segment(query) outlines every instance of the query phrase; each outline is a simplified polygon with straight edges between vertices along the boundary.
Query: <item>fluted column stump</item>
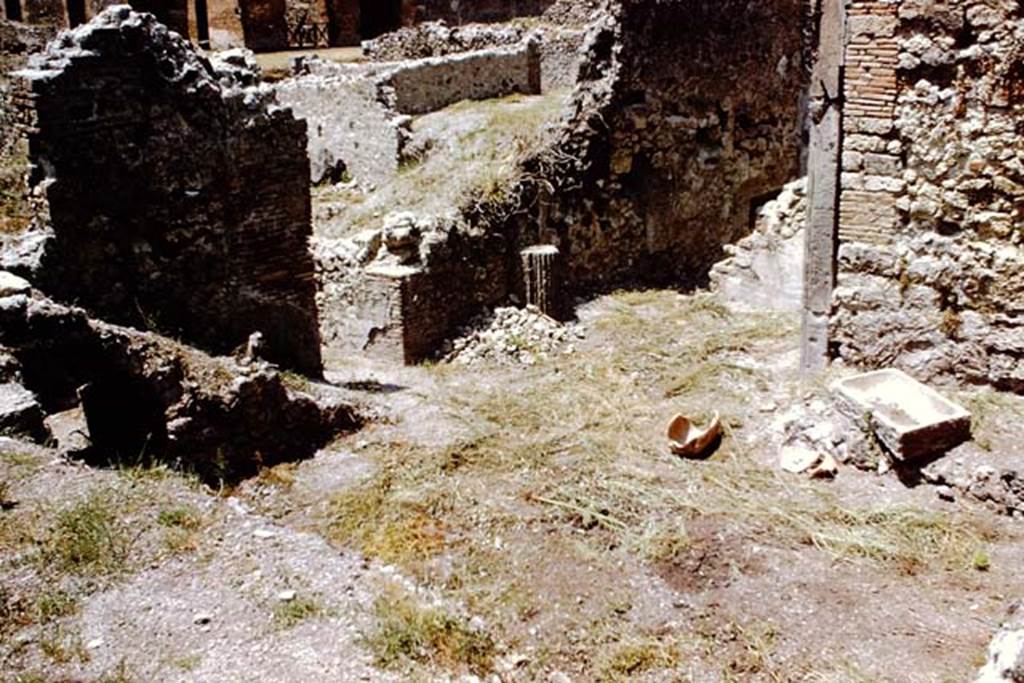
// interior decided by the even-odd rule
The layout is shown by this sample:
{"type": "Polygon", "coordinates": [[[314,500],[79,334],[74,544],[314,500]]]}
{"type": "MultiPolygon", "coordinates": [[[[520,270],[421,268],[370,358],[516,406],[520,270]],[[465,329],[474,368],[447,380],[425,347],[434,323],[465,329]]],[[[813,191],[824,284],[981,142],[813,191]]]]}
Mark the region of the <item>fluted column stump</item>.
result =
{"type": "Polygon", "coordinates": [[[561,262],[559,249],[552,245],[536,245],[521,251],[525,296],[526,303],[534,305],[547,315],[558,320],[561,313],[561,262]]]}

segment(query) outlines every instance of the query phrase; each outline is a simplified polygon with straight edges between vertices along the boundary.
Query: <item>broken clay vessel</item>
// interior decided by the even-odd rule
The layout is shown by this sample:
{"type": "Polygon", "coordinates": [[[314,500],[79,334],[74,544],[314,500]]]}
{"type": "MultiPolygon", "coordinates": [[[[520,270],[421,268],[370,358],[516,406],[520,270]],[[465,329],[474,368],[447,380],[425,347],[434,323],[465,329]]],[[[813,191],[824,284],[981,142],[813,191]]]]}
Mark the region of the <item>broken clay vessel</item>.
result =
{"type": "Polygon", "coordinates": [[[674,454],[686,457],[697,457],[707,452],[722,433],[722,426],[719,413],[715,412],[707,427],[703,429],[697,428],[690,419],[682,415],[676,415],[670,423],[667,433],[671,450],[674,454]]]}

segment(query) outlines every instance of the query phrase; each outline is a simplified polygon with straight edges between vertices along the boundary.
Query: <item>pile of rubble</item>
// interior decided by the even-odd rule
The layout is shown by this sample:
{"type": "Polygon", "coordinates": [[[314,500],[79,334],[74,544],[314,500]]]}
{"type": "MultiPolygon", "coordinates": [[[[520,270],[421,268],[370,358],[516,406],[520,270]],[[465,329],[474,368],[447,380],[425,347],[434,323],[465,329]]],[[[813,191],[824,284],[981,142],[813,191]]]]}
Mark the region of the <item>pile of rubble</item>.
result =
{"type": "Polygon", "coordinates": [[[713,290],[726,300],[738,305],[760,309],[800,311],[802,302],[804,241],[804,229],[807,212],[806,177],[786,185],[776,198],[760,207],[756,214],[753,232],[735,244],[723,246],[728,258],[714,265],[709,276],[713,290]]]}
{"type": "Polygon", "coordinates": [[[934,486],[938,497],[950,501],[963,497],[982,502],[1007,515],[1024,517],[1024,458],[1006,453],[996,463],[983,446],[971,441],[972,417],[967,411],[899,371],[883,370],[847,378],[832,384],[833,402],[809,397],[780,416],[777,426],[783,435],[779,466],[786,471],[815,478],[836,476],[840,464],[885,475],[891,472],[908,483],[924,483],[934,486]]]}
{"type": "Polygon", "coordinates": [[[0,435],[54,443],[63,454],[95,464],[153,458],[168,462],[212,481],[243,478],[256,472],[259,467],[310,456],[338,433],[357,428],[361,418],[342,392],[283,372],[261,358],[262,338],[258,333],[232,357],[214,357],[163,336],[91,319],[84,310],[52,301],[20,277],[0,271],[0,435]]]}
{"type": "Polygon", "coordinates": [[[362,43],[362,50],[365,56],[375,61],[417,59],[518,44],[525,36],[526,32],[522,26],[506,25],[472,24],[450,27],[443,21],[436,21],[403,28],[362,43]]]}
{"type": "Polygon", "coordinates": [[[577,324],[564,324],[546,315],[534,306],[529,305],[525,308],[507,307],[497,309],[490,315],[478,317],[463,329],[460,337],[447,343],[442,350],[443,362],[470,365],[486,362],[508,365],[530,365],[555,356],[575,353],[575,342],[584,338],[583,328],[577,324]]]}

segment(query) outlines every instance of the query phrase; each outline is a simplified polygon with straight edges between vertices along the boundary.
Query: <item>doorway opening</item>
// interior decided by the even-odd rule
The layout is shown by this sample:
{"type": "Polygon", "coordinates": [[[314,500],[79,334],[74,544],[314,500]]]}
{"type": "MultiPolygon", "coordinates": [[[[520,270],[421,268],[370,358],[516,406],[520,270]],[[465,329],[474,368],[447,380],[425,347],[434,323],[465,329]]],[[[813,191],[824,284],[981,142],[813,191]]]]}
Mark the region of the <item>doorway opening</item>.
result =
{"type": "Polygon", "coordinates": [[[9,20],[18,22],[22,21],[22,10],[20,0],[4,0],[5,17],[9,20]]]}
{"type": "Polygon", "coordinates": [[[195,11],[196,23],[197,41],[200,47],[206,49],[210,48],[209,26],[207,4],[207,0],[195,0],[195,11]]]}
{"type": "Polygon", "coordinates": [[[73,28],[86,22],[85,0],[67,0],[67,14],[69,27],[73,28]]]}
{"type": "Polygon", "coordinates": [[[360,0],[360,34],[363,39],[372,39],[382,34],[397,30],[401,25],[401,0],[360,0]]]}

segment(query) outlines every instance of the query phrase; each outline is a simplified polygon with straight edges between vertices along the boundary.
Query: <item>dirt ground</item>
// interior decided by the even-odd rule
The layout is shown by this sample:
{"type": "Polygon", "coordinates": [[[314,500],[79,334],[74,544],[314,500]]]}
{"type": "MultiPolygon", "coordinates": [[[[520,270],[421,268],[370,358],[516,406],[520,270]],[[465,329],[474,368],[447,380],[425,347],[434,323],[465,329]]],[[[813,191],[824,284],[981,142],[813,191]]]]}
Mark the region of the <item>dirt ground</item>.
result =
{"type": "MultiPolygon", "coordinates": [[[[777,468],[785,417],[795,407],[827,399],[827,382],[842,371],[802,381],[797,376],[797,322],[788,316],[731,312],[709,295],[654,291],[611,294],[582,305],[577,314],[586,335],[573,352],[527,366],[434,364],[404,369],[360,360],[330,370],[328,380],[357,392],[376,418],[366,429],[337,441],[310,460],[278,466],[249,481],[214,488],[164,468],[92,469],[59,460],[52,451],[0,440],[0,669],[3,681],[308,681],[449,680],[531,681],[966,681],[983,662],[986,646],[1011,600],[1020,596],[1021,522],[966,501],[943,502],[929,486],[906,487],[895,478],[843,468],[835,480],[810,481],[777,468]],[[718,450],[707,460],[684,460],[668,454],[663,429],[676,411],[705,418],[717,409],[728,427],[718,450]]],[[[1024,400],[1002,396],[974,432],[994,459],[1020,448],[1024,400]]],[[[977,392],[948,392],[969,403],[977,392]]]]}

